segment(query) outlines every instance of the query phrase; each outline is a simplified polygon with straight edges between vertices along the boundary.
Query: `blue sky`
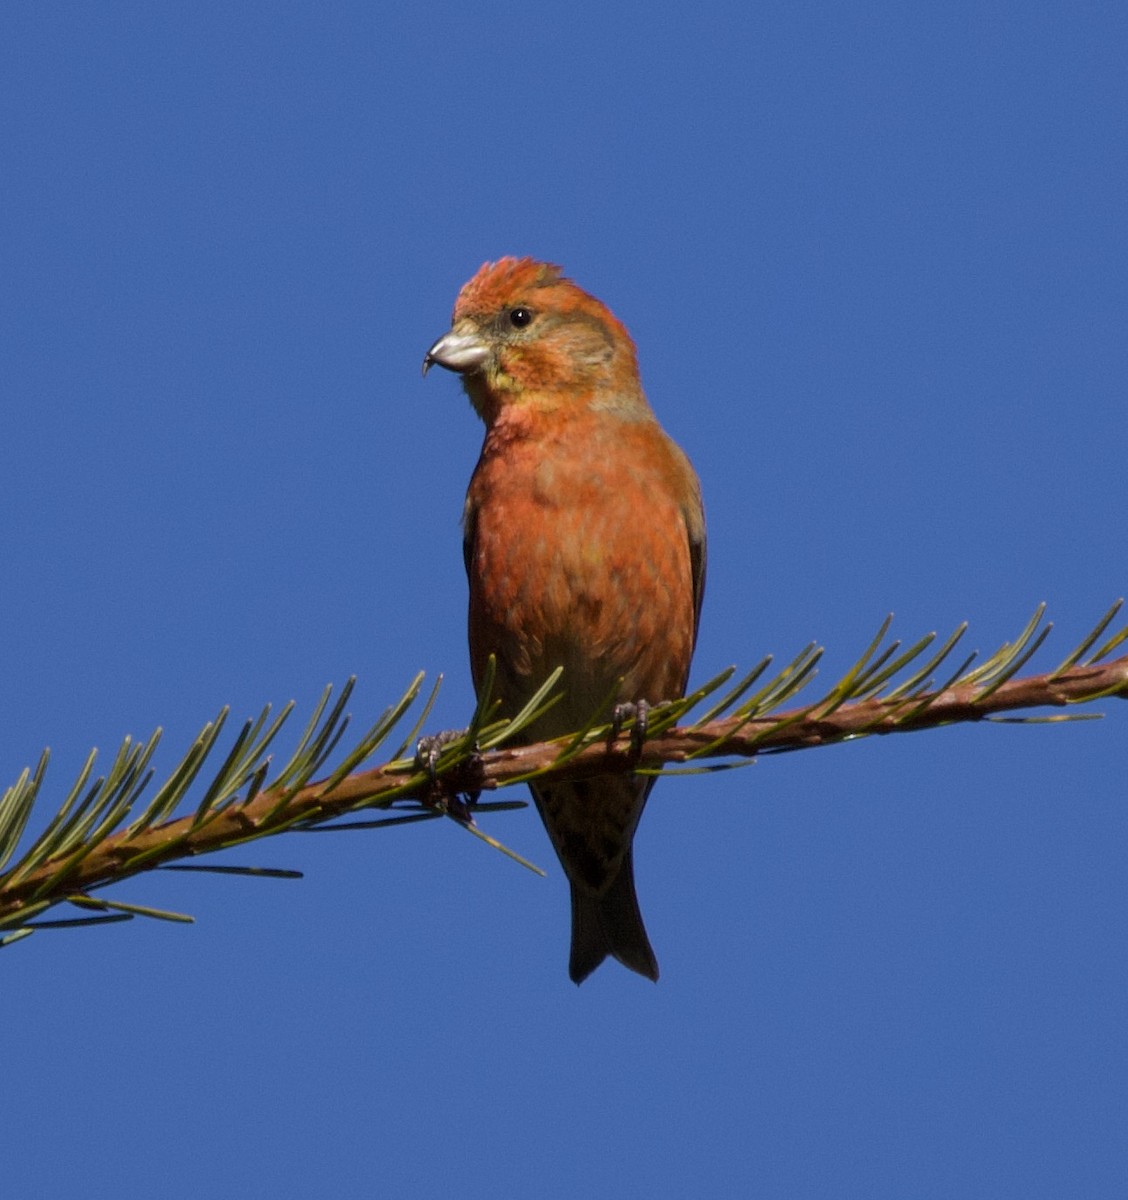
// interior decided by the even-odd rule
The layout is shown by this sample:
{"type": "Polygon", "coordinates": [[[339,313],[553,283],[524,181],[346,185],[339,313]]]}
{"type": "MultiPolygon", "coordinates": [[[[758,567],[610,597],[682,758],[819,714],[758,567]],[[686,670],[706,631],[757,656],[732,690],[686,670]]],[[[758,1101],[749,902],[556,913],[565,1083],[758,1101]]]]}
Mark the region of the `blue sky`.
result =
{"type": "MultiPolygon", "coordinates": [[[[992,651],[1044,600],[1058,626],[1039,663],[1053,666],[1128,586],[1124,550],[1128,124],[1123,73],[1128,19],[1117,6],[1085,3],[646,5],[157,5],[108,1],[0,7],[0,535],[3,780],[52,747],[45,813],[90,749],[164,727],[164,768],[223,704],[240,718],[294,697],[304,717],[325,683],[360,675],[352,710],[363,727],[421,670],[447,677],[433,726],[463,724],[471,710],[458,513],[482,434],[454,378],[418,371],[462,284],[484,259],[525,252],[554,261],[615,310],[636,337],[649,399],[701,474],[710,525],[710,575],[694,677],[825,644],[827,682],[858,654],[889,610],[905,639],[970,620],[969,645],[992,651]]],[[[430,824],[368,835],[279,839],[237,858],[304,870],[301,883],[163,875],[129,881],[118,898],[193,912],[194,927],[144,923],[30,938],[4,956],[6,1193],[23,1196],[426,1195],[880,1197],[1123,1195],[1127,1168],[1125,717],[1111,700],[1107,720],[1058,726],[957,728],[768,759],[741,773],[661,781],[636,843],[639,894],[664,975],[656,987],[610,964],[578,990],[567,980],[567,888],[523,871],[451,826],[430,824]]],[[[487,828],[547,868],[553,855],[532,810],[488,819],[487,828]]]]}

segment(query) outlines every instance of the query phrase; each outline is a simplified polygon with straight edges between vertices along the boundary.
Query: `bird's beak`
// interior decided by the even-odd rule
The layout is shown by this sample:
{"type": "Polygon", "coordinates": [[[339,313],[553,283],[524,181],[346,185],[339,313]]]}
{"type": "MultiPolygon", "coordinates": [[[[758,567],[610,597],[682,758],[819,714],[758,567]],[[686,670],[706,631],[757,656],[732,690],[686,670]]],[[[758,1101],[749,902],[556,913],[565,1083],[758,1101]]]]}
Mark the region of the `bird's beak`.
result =
{"type": "Polygon", "coordinates": [[[452,329],[433,344],[424,357],[422,369],[424,377],[432,365],[436,364],[454,372],[467,373],[475,371],[484,364],[490,353],[489,347],[476,330],[460,329],[452,329]]]}

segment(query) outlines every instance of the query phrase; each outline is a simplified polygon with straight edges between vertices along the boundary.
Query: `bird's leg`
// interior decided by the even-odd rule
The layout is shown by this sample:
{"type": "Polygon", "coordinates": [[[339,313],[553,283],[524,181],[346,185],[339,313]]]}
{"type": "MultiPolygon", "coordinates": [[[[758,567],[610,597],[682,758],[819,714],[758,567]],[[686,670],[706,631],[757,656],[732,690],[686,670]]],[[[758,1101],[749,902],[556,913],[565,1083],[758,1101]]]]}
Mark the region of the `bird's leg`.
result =
{"type": "Polygon", "coordinates": [[[437,784],[436,765],[443,749],[463,737],[467,730],[450,729],[441,731],[433,735],[418,738],[414,759],[417,769],[426,770],[433,785],[437,784]]]}
{"type": "Polygon", "coordinates": [[[612,711],[611,730],[611,740],[613,741],[618,737],[627,721],[633,721],[630,734],[630,747],[632,755],[636,758],[640,758],[647,735],[651,705],[646,699],[640,699],[636,702],[626,702],[615,705],[612,711]]]}
{"type": "MultiPolygon", "coordinates": [[[[471,810],[480,796],[480,790],[449,791],[439,782],[436,766],[444,748],[466,736],[466,730],[446,730],[418,739],[414,759],[416,767],[427,772],[431,783],[430,794],[424,802],[466,823],[472,822],[471,810]]],[[[480,752],[476,743],[466,761],[458,765],[476,770],[480,767],[480,752]]]]}

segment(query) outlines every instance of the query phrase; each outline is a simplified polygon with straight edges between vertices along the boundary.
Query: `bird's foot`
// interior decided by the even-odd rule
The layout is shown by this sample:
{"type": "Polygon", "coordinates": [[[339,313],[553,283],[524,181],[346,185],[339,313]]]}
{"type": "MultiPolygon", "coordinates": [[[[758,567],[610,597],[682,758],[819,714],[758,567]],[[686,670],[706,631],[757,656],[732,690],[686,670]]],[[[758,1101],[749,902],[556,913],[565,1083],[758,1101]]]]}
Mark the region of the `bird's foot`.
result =
{"type": "Polygon", "coordinates": [[[437,783],[436,766],[444,748],[465,736],[466,730],[443,730],[435,734],[418,738],[414,759],[417,769],[426,770],[432,783],[437,783]]]}
{"type": "Polygon", "coordinates": [[[627,721],[632,721],[630,733],[630,749],[635,758],[640,757],[647,735],[651,705],[647,700],[641,699],[636,702],[626,702],[615,705],[612,712],[610,741],[617,739],[627,721]]]}
{"type": "MultiPolygon", "coordinates": [[[[472,823],[472,811],[480,795],[480,789],[449,787],[439,780],[437,772],[437,763],[444,749],[466,736],[466,730],[444,730],[436,734],[423,737],[417,741],[414,759],[416,767],[427,772],[430,782],[430,791],[423,801],[430,807],[445,813],[466,824],[472,823]]],[[[481,767],[481,756],[476,743],[467,758],[458,764],[457,774],[468,773],[477,774],[481,767]]]]}

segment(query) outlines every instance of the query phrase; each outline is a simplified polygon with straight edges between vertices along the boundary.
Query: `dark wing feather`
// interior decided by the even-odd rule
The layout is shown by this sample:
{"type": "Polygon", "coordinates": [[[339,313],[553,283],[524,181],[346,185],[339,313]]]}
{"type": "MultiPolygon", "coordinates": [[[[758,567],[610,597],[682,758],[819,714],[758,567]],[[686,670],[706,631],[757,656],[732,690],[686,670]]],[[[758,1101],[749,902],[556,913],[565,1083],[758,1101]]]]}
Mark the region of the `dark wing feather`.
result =
{"type": "Polygon", "coordinates": [[[707,557],[707,545],[702,521],[700,537],[695,537],[692,528],[688,528],[690,557],[694,599],[694,646],[696,643],[705,588],[707,557]]]}

